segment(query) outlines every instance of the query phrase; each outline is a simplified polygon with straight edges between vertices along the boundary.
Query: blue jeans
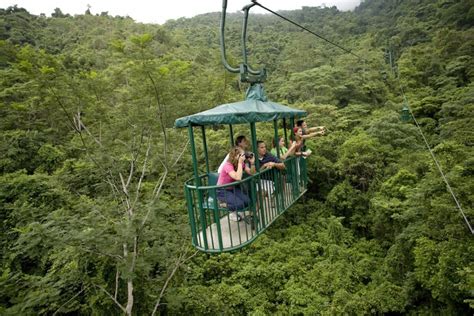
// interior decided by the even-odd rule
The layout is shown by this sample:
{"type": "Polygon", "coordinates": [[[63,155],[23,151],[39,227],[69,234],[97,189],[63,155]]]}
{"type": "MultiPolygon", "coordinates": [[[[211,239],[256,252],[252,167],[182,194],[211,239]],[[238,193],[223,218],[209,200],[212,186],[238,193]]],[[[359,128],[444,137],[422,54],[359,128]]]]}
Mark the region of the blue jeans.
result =
{"type": "Polygon", "coordinates": [[[230,211],[235,211],[244,209],[250,205],[250,200],[248,196],[242,192],[240,188],[232,188],[232,190],[222,189],[217,190],[217,194],[218,200],[226,202],[227,206],[230,211]]]}

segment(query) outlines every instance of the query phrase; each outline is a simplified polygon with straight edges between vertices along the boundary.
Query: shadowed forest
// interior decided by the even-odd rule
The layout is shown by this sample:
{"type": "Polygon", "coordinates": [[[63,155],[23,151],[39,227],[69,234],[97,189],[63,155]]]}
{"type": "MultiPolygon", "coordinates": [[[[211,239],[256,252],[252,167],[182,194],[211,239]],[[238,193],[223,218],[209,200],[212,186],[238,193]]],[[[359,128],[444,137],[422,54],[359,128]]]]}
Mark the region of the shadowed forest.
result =
{"type": "MultiPolygon", "coordinates": [[[[220,12],[169,21],[162,25],[143,24],[104,12],[70,16],[57,9],[49,16],[36,16],[17,6],[0,9],[0,315],[246,315],[472,315],[474,310],[474,246],[472,233],[452,197],[414,122],[403,123],[399,111],[408,104],[470,223],[474,225],[474,58],[474,2],[470,0],[365,0],[352,12],[339,12],[336,7],[312,7],[278,12],[364,58],[365,62],[272,15],[249,15],[248,36],[249,63],[256,68],[265,66],[269,74],[265,87],[269,100],[308,111],[308,126],[325,125],[327,135],[306,141],[313,153],[308,159],[308,192],[252,244],[234,253],[207,255],[192,248],[183,183],[193,175],[187,130],[173,128],[175,119],[223,104],[243,100],[247,85],[239,82],[238,76],[225,71],[221,61],[219,42],[220,12]]],[[[240,44],[242,13],[227,14],[226,41],[228,60],[235,65],[241,61],[240,44]]],[[[228,131],[216,128],[206,132],[211,167],[215,170],[229,149],[228,131]]],[[[269,145],[273,136],[271,127],[262,124],[257,133],[269,145]]],[[[235,133],[249,135],[248,126],[236,127],[235,133]]]]}

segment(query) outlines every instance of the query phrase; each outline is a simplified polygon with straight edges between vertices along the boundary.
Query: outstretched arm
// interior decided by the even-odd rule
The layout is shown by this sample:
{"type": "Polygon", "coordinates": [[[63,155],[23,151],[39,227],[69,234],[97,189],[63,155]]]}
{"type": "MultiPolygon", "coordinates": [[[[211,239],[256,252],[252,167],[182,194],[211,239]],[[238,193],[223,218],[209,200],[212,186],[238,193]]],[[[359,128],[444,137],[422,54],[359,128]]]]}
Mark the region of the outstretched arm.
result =
{"type": "Polygon", "coordinates": [[[311,127],[306,130],[311,133],[311,132],[315,132],[323,130],[325,130],[325,126],[318,126],[314,127],[311,127]]]}
{"type": "Polygon", "coordinates": [[[322,130],[315,132],[311,132],[311,133],[300,136],[304,139],[306,139],[317,136],[321,136],[325,134],[325,131],[323,130],[322,130]]]}

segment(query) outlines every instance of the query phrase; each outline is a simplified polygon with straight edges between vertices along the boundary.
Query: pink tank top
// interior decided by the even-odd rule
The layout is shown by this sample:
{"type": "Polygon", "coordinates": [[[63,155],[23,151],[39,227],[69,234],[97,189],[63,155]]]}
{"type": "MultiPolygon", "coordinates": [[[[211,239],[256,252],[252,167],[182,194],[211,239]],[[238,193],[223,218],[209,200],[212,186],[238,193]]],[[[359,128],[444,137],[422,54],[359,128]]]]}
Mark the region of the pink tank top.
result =
{"type": "MultiPolygon", "coordinates": [[[[231,183],[236,181],[228,174],[231,172],[235,171],[234,167],[231,162],[226,162],[223,167],[221,173],[219,173],[218,182],[217,180],[217,185],[223,185],[231,183]]],[[[242,166],[243,170],[245,168],[245,164],[243,164],[242,166]]]]}

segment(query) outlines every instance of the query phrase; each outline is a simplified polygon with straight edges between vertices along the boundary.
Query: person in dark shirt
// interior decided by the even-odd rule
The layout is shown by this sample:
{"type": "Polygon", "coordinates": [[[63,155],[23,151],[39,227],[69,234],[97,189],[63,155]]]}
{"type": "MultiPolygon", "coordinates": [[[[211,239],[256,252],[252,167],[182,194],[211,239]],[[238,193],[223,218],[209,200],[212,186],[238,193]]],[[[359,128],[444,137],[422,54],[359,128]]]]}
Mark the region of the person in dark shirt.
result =
{"type": "Polygon", "coordinates": [[[257,145],[258,157],[260,165],[261,170],[276,168],[280,170],[284,170],[285,168],[285,164],[279,159],[273,155],[267,152],[266,145],[263,141],[257,141],[257,145]]]}
{"type": "MultiPolygon", "coordinates": [[[[270,169],[275,168],[279,170],[284,170],[286,167],[284,163],[279,159],[271,154],[267,152],[266,145],[263,141],[257,141],[257,146],[258,158],[260,166],[260,172],[267,170],[265,169],[270,169]]],[[[262,174],[260,182],[260,186],[267,195],[272,195],[274,191],[274,174],[270,172],[262,174]]]]}

